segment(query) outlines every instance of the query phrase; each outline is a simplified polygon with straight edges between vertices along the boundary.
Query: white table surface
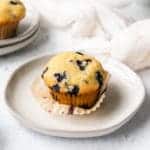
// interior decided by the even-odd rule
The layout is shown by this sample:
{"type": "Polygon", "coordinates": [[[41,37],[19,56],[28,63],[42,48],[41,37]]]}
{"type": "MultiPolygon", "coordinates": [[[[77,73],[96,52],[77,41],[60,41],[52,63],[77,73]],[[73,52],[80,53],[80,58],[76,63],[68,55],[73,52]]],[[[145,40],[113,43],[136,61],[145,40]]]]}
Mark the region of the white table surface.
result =
{"type": "MultiPolygon", "coordinates": [[[[41,32],[37,40],[31,45],[30,45],[23,50],[6,56],[0,57],[0,150],[28,150],[26,149],[35,150],[56,150],[60,149],[69,150],[77,150],[75,149],[84,150],[82,149],[92,150],[90,149],[97,150],[104,149],[109,150],[113,149],[118,150],[128,150],[132,149],[139,150],[145,150],[149,149],[150,145],[150,77],[148,77],[148,73],[150,76],[150,69],[142,72],[140,74],[144,82],[146,88],[147,94],[145,101],[142,107],[133,119],[128,123],[116,132],[106,136],[102,137],[93,138],[85,139],[68,139],[52,137],[41,135],[30,130],[26,129],[17,122],[6,110],[3,104],[3,97],[4,87],[7,80],[10,74],[18,65],[34,56],[48,52],[52,52],[59,49],[72,48],[66,44],[62,46],[61,42],[54,39],[53,34],[49,28],[49,25],[45,18],[44,20],[43,18],[41,26],[41,32]]],[[[133,16],[138,19],[146,18],[150,16],[150,3],[144,3],[144,0],[139,0],[140,4],[137,8],[137,6],[133,5],[126,9],[124,12],[133,16]]],[[[38,2],[35,0],[33,0],[33,2],[38,2]]]]}

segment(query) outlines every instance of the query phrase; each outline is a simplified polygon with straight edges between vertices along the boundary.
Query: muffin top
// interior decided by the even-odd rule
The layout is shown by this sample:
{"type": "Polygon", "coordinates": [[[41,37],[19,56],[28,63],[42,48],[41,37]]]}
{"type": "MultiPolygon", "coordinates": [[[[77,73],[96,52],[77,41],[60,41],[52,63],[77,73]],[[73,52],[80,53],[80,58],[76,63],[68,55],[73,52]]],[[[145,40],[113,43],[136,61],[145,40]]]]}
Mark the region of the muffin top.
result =
{"type": "Polygon", "coordinates": [[[25,15],[25,8],[22,2],[18,0],[0,0],[0,24],[6,24],[11,22],[15,22],[21,20],[25,15]]]}
{"type": "Polygon", "coordinates": [[[68,93],[72,95],[78,95],[91,92],[98,90],[100,90],[103,84],[105,79],[106,79],[107,73],[103,68],[100,62],[93,57],[87,55],[80,52],[65,52],[55,56],[49,61],[44,70],[42,74],[42,77],[45,83],[50,89],[56,91],[54,92],[59,92],[68,93]]]}

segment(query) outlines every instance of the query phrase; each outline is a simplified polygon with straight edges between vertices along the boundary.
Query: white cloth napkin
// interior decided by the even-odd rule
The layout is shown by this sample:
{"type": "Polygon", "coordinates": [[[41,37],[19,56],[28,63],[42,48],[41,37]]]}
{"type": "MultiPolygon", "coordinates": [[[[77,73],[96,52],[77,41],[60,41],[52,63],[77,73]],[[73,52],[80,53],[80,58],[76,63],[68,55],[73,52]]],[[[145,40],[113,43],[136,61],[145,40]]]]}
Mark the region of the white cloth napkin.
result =
{"type": "Polygon", "coordinates": [[[111,52],[112,56],[122,61],[128,65],[135,70],[137,70],[145,68],[150,66],[150,26],[150,19],[146,19],[146,20],[136,22],[126,29],[121,32],[116,36],[112,39],[111,44],[111,52]]]}
{"type": "Polygon", "coordinates": [[[62,47],[66,47],[80,49],[87,49],[94,48],[110,50],[110,54],[114,57],[124,62],[132,68],[136,70],[144,68],[150,66],[150,46],[149,41],[150,33],[148,30],[150,25],[150,21],[143,21],[130,26],[131,23],[134,23],[134,19],[129,16],[125,16],[120,13],[119,9],[122,9],[128,5],[132,5],[133,1],[129,0],[68,0],[39,0],[33,3],[39,11],[40,11],[42,15],[46,17],[50,25],[51,30],[59,31],[59,34],[53,34],[53,39],[58,41],[61,43],[62,47]],[[42,5],[43,3],[45,3],[43,8],[42,5]]]}
{"type": "MultiPolygon", "coordinates": [[[[105,6],[103,5],[101,0],[50,0],[37,0],[39,1],[33,4],[40,10],[40,11],[49,21],[51,25],[52,26],[58,28],[62,28],[62,30],[67,28],[71,30],[67,30],[73,35],[71,36],[80,37],[87,37],[100,36],[107,40],[107,39],[111,39],[113,35],[117,34],[118,32],[126,27],[126,23],[122,18],[118,16],[112,11],[105,6]],[[42,2],[46,3],[48,4],[43,7],[42,6],[42,2]]],[[[122,2],[127,3],[125,0],[121,0],[122,2]]],[[[112,1],[108,0],[109,4],[112,1]]]]}

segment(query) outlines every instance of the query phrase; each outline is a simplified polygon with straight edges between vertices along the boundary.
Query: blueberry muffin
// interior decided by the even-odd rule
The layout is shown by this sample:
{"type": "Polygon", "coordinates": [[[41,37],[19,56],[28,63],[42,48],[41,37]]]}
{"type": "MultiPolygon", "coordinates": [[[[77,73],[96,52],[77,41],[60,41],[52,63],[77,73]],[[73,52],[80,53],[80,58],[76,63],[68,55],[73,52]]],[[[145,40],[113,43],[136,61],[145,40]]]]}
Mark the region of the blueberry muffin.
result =
{"type": "Polygon", "coordinates": [[[54,100],[58,102],[59,104],[63,104],[75,107],[78,107],[88,109],[95,105],[97,101],[104,92],[105,92],[109,75],[107,71],[104,70],[100,62],[93,57],[87,55],[80,52],[65,52],[55,56],[49,61],[44,70],[41,76],[45,84],[48,88],[50,93],[54,100]]]}
{"type": "Polygon", "coordinates": [[[10,38],[16,35],[16,31],[19,23],[21,19],[23,19],[25,15],[25,8],[22,2],[18,0],[0,0],[0,39],[5,39],[10,38]]]}

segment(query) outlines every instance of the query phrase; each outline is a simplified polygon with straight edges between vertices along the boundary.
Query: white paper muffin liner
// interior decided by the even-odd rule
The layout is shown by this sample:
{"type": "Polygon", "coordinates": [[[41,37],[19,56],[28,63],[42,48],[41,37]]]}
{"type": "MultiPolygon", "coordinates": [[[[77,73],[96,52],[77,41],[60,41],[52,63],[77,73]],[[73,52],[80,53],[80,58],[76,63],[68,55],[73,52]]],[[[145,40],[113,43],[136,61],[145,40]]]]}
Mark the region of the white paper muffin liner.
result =
{"type": "Polygon", "coordinates": [[[44,110],[49,113],[51,114],[62,115],[84,115],[89,114],[95,111],[96,111],[97,108],[99,108],[105,97],[105,93],[102,94],[97,102],[94,106],[89,109],[86,109],[78,107],[73,107],[68,105],[60,104],[52,98],[49,92],[49,89],[47,88],[42,80],[42,79],[39,78],[34,81],[32,85],[32,92],[36,99],[44,110]]]}

